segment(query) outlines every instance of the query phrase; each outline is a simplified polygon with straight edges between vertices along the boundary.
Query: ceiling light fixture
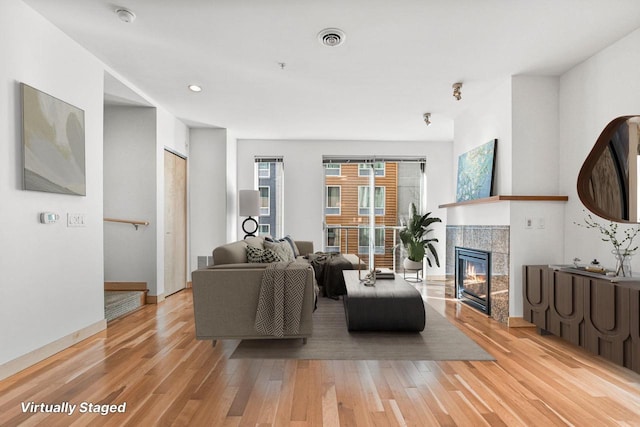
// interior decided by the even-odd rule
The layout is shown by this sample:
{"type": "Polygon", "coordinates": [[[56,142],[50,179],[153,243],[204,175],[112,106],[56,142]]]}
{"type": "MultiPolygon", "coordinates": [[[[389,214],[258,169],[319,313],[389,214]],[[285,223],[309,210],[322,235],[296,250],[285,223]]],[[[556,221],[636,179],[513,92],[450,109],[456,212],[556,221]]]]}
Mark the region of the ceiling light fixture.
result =
{"type": "Polygon", "coordinates": [[[427,127],[431,125],[431,119],[430,121],[431,113],[424,113],[423,116],[424,121],[427,127]]]}
{"type": "Polygon", "coordinates": [[[335,28],[326,28],[318,33],[318,39],[321,44],[328,47],[336,47],[344,43],[346,38],[346,34],[342,30],[335,28]]]}
{"type": "Polygon", "coordinates": [[[120,20],[126,23],[131,23],[136,19],[136,15],[131,11],[125,8],[118,8],[115,12],[120,20]]]}
{"type": "Polygon", "coordinates": [[[461,90],[462,84],[461,82],[457,82],[452,85],[453,89],[453,94],[454,98],[459,101],[461,98],[461,90]]]}
{"type": "Polygon", "coordinates": [[[202,87],[198,85],[192,84],[190,85],[188,85],[188,89],[192,91],[193,92],[200,92],[202,91],[202,87]]]}

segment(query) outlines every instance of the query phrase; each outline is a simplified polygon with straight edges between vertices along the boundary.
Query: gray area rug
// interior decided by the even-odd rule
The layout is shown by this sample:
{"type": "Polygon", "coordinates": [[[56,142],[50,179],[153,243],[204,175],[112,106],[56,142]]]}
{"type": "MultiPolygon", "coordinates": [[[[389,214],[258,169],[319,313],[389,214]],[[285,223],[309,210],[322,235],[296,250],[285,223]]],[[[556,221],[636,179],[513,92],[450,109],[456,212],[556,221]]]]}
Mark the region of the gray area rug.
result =
{"type": "Polygon", "coordinates": [[[308,338],[307,344],[303,345],[301,339],[282,339],[242,340],[230,358],[247,359],[305,359],[328,360],[428,360],[440,361],[449,360],[496,360],[430,306],[425,303],[426,317],[426,326],[424,331],[420,333],[382,332],[348,332],[342,300],[338,301],[319,297],[318,308],[314,314],[314,326],[313,335],[308,338]]]}

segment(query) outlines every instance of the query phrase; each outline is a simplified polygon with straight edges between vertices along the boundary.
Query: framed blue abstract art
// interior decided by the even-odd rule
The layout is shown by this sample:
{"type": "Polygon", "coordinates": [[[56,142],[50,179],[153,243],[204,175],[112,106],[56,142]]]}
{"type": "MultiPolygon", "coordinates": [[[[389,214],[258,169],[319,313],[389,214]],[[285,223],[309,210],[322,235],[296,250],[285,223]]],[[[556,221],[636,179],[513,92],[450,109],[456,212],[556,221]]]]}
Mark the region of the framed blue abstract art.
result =
{"type": "Polygon", "coordinates": [[[497,138],[459,156],[458,161],[457,186],[456,202],[460,202],[474,199],[490,197],[493,185],[497,143],[497,138]]]}

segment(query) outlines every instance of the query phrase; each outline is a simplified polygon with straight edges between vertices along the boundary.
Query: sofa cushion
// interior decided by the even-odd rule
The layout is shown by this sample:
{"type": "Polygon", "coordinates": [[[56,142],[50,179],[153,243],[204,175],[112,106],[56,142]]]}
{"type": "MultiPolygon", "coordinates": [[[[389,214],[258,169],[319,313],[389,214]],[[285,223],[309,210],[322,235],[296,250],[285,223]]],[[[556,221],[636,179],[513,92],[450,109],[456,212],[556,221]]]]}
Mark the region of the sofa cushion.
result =
{"type": "Polygon", "coordinates": [[[296,241],[295,244],[298,249],[301,256],[305,256],[314,252],[313,242],[311,241],[296,241]]]}
{"type": "Polygon", "coordinates": [[[253,263],[267,263],[278,262],[283,261],[277,253],[270,249],[262,249],[250,246],[247,246],[246,249],[247,258],[248,262],[253,263]]]}
{"type": "Polygon", "coordinates": [[[214,249],[213,256],[214,265],[216,265],[246,263],[247,259],[246,251],[247,243],[244,241],[238,241],[220,246],[214,249]]]}
{"type": "Polygon", "coordinates": [[[269,249],[276,253],[283,261],[294,261],[296,257],[295,256],[293,250],[291,246],[288,242],[284,241],[279,242],[275,242],[265,239],[264,244],[265,249],[269,249]]]}

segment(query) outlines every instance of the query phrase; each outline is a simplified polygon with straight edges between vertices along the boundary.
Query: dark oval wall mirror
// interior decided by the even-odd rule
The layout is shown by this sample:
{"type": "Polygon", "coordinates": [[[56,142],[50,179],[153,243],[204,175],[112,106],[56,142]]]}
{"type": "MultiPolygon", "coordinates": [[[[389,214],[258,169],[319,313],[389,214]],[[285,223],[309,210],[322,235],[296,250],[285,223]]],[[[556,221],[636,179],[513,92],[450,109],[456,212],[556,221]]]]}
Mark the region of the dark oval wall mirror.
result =
{"type": "Polygon", "coordinates": [[[603,130],[585,161],[578,176],[577,188],[578,196],[587,209],[599,216],[616,222],[639,223],[638,192],[638,179],[640,130],[639,132],[640,116],[622,116],[611,121],[603,130]]]}

